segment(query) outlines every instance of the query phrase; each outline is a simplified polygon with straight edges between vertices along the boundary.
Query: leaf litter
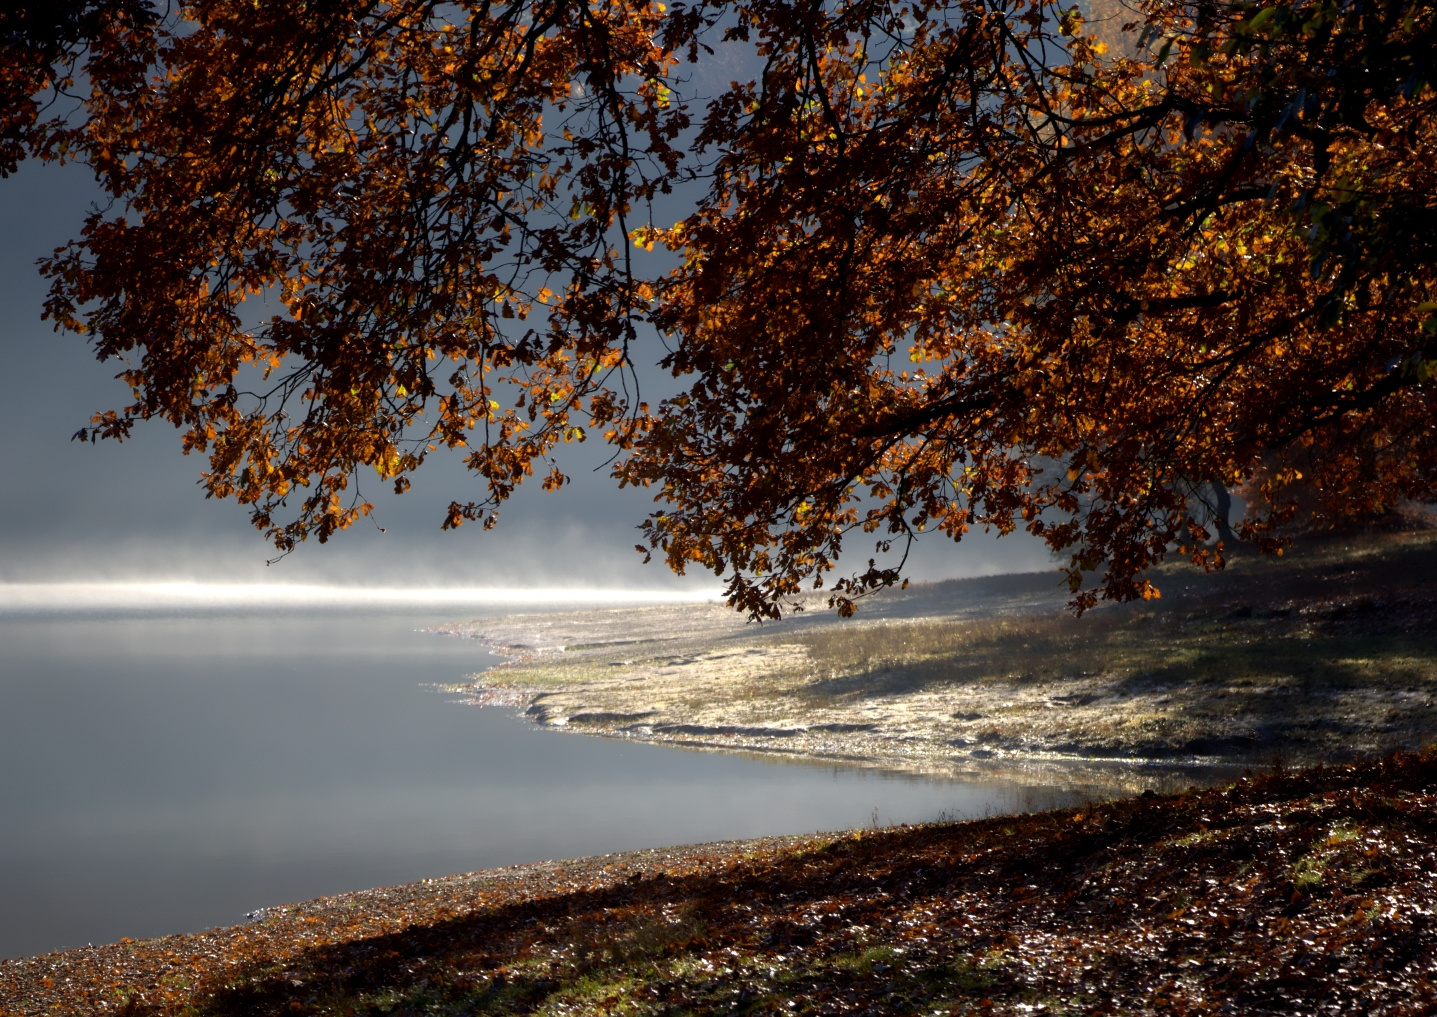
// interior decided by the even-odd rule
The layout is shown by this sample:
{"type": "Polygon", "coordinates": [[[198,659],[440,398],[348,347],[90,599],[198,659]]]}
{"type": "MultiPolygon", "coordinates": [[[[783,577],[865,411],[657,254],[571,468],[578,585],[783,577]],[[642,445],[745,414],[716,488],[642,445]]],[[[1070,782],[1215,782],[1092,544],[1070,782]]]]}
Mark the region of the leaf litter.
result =
{"type": "Polygon", "coordinates": [[[1248,777],[1226,787],[1129,798],[1065,810],[966,822],[715,845],[522,866],[322,899],[264,912],[253,922],[227,929],[91,948],[0,964],[0,1012],[7,1015],[530,1014],[1417,1014],[1437,1012],[1437,749],[1374,762],[1248,777]]]}

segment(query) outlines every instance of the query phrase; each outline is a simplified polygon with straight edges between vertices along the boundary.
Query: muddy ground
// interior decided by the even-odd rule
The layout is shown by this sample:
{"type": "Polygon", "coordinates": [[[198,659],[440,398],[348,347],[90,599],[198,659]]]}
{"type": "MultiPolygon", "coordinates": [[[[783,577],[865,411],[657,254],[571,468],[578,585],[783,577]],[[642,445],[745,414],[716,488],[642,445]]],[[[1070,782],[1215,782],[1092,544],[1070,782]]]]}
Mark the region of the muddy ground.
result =
{"type": "Polygon", "coordinates": [[[724,750],[803,756],[934,776],[994,775],[1116,791],[1181,783],[1197,775],[1351,760],[1431,743],[1437,725],[1437,534],[1417,533],[1309,542],[1278,559],[1247,556],[1210,575],[1186,565],[1166,566],[1155,577],[1164,594],[1157,602],[1106,606],[1074,619],[1056,575],[1041,573],[920,585],[866,601],[854,619],[840,621],[817,600],[781,622],[755,625],[719,604],[518,616],[447,627],[446,632],[481,640],[513,659],[451,690],[476,705],[518,707],[534,724],[564,731],[724,750]]]}

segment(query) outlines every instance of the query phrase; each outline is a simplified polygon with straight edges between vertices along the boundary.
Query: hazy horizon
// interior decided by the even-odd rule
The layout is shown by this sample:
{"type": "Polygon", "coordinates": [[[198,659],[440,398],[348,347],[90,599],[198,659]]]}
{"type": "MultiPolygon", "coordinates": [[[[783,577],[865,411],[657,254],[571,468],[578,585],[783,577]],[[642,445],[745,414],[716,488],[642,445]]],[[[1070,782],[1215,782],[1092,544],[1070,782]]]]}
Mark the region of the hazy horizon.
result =
{"type": "MultiPolygon", "coordinates": [[[[9,480],[0,495],[0,583],[137,582],[271,583],[350,586],[556,588],[591,587],[699,592],[713,588],[718,578],[701,570],[679,578],[657,559],[646,567],[633,547],[642,538],[636,527],[653,507],[650,492],[617,489],[603,465],[612,450],[597,440],[559,451],[572,483],[554,494],[528,483],[501,512],[499,526],[488,533],[472,523],[453,533],[439,530],[449,501],[474,498],[481,488],[455,455],[438,456],[415,475],[413,491],[395,498],[377,481],[363,489],[376,514],[322,546],[311,542],[270,566],[277,553],[251,525],[245,507],[206,500],[198,481],[205,459],[181,454],[179,433],[161,421],[139,425],[130,441],[90,443],[70,440],[96,410],[119,407],[130,393],[114,376],[122,364],[97,362],[82,336],[55,333],[40,317],[47,287],[34,262],[79,233],[87,206],[104,198],[83,167],[28,164],[0,184],[0,232],[9,242],[0,249],[0,336],[8,369],[0,377],[0,421],[9,440],[0,445],[0,466],[9,480]]],[[[918,581],[1052,568],[1052,558],[1039,542],[1023,533],[1002,539],[975,532],[957,546],[940,534],[927,535],[911,554],[908,575],[918,581]]],[[[873,553],[872,536],[855,533],[848,543],[850,565],[860,570],[873,553]]]]}

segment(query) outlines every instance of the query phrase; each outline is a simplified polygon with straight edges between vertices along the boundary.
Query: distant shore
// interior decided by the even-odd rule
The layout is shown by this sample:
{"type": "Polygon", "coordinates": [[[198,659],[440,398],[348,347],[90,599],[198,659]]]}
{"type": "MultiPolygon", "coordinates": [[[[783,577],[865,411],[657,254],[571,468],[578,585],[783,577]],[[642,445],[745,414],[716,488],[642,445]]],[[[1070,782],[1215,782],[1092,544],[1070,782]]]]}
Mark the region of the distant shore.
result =
{"type": "Polygon", "coordinates": [[[669,606],[518,616],[446,626],[443,631],[481,640],[511,660],[450,689],[475,705],[517,708],[537,726],[574,733],[811,759],[947,778],[1001,777],[1109,793],[1210,782],[1269,767],[1346,761],[1422,746],[1437,736],[1437,537],[1418,533],[1311,542],[1282,559],[1239,558],[1224,571],[1207,575],[1183,564],[1160,571],[1161,601],[1103,607],[1075,620],[1054,574],[1013,575],[916,586],[865,601],[856,620],[839,621],[818,602],[776,624],[751,625],[721,604],[669,606]]]}

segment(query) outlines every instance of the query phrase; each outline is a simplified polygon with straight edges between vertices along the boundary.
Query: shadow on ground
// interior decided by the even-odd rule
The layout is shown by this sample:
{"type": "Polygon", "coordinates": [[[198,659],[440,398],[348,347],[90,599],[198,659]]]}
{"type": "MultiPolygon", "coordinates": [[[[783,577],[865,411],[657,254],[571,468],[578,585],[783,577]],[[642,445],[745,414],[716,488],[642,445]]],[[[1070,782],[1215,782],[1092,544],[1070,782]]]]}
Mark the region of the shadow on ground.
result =
{"type": "MultiPolygon", "coordinates": [[[[615,885],[540,896],[374,938],[309,947],[200,978],[184,1012],[198,1014],[837,1013],[1107,1013],[1137,1007],[1176,1013],[1288,1013],[1294,1010],[1421,1013],[1437,1003],[1437,880],[1431,863],[1437,846],[1437,759],[1431,755],[1238,782],[1234,787],[958,825],[872,831],[747,860],[704,874],[644,872],[615,885]]],[[[135,997],[130,1013],[154,1013],[135,997]]]]}

